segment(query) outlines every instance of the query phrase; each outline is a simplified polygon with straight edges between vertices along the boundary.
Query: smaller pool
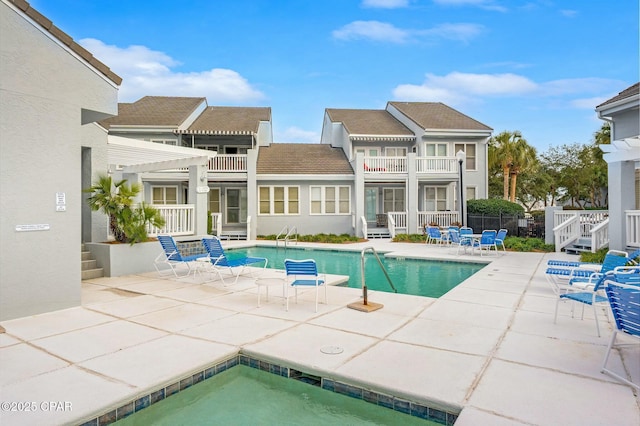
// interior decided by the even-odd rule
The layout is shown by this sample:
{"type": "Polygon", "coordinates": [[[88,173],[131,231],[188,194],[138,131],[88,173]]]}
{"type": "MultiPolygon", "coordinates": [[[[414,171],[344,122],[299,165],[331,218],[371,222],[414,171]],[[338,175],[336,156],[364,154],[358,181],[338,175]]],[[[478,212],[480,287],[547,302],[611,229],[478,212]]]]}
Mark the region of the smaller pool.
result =
{"type": "MultiPolygon", "coordinates": [[[[484,264],[411,259],[403,258],[388,258],[379,253],[381,259],[399,293],[436,298],[440,297],[466,279],[484,267],[484,264]]],[[[240,256],[251,256],[268,258],[268,268],[279,269],[284,269],[284,260],[288,258],[297,260],[311,258],[317,262],[319,272],[349,276],[348,286],[354,288],[362,288],[361,273],[361,252],[353,251],[313,249],[303,248],[283,248],[256,246],[248,248],[227,250],[229,257],[240,256]]],[[[388,292],[392,291],[386,278],[373,254],[367,253],[365,257],[365,271],[367,289],[388,292]]]]}
{"type": "Polygon", "coordinates": [[[236,366],[159,402],[117,422],[118,425],[419,425],[426,426],[440,424],[431,421],[330,391],[311,385],[246,366],[236,366]]]}

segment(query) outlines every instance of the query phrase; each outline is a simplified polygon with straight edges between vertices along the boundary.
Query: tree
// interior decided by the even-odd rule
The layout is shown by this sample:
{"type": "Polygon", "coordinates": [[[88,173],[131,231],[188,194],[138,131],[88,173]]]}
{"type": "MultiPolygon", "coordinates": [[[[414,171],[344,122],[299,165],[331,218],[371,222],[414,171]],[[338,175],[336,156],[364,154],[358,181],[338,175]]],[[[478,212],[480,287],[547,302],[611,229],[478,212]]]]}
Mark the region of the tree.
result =
{"type": "Polygon", "coordinates": [[[536,160],[536,149],[530,146],[519,131],[510,132],[504,131],[491,139],[489,143],[488,153],[489,169],[494,177],[501,173],[503,181],[503,198],[514,203],[516,198],[517,178],[518,175],[529,168],[534,167],[536,160]]]}
{"type": "Polygon", "coordinates": [[[604,122],[601,127],[600,130],[594,133],[594,141],[596,145],[607,144],[611,144],[611,130],[609,122],[604,122]]]}
{"type": "Polygon", "coordinates": [[[92,194],[88,199],[89,207],[94,211],[100,210],[109,217],[109,228],[116,241],[124,243],[128,242],[132,244],[148,240],[147,225],[151,225],[155,227],[161,227],[165,226],[165,221],[158,210],[144,203],[137,206],[133,206],[134,198],[140,193],[140,187],[136,184],[127,185],[127,179],[115,183],[110,176],[100,175],[96,183],[84,191],[92,194]]]}

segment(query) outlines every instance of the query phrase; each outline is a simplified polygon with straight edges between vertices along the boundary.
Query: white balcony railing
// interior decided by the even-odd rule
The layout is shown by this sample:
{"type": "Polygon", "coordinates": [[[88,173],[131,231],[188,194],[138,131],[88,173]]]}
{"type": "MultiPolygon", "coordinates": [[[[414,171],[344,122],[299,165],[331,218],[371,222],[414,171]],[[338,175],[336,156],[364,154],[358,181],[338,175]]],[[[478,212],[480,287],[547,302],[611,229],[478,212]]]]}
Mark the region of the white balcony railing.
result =
{"type": "MultiPolygon", "coordinates": [[[[364,157],[364,169],[365,173],[380,173],[384,174],[399,173],[408,173],[408,168],[407,157],[370,156],[364,157]]],[[[417,173],[458,173],[459,164],[455,157],[416,157],[416,169],[417,173]]]]}
{"type": "Polygon", "coordinates": [[[208,166],[208,170],[212,172],[247,172],[247,154],[218,154],[209,160],[208,166]]]}
{"type": "Polygon", "coordinates": [[[626,230],[626,245],[629,247],[633,247],[640,248],[640,210],[625,210],[626,230]]]}
{"type": "Polygon", "coordinates": [[[159,210],[161,215],[165,218],[165,226],[162,228],[148,227],[147,231],[150,236],[155,236],[159,234],[182,235],[193,235],[195,231],[195,219],[194,214],[195,210],[195,206],[191,204],[175,205],[158,205],[156,204],[152,206],[159,210]]]}
{"type": "Polygon", "coordinates": [[[417,232],[422,233],[424,230],[424,226],[431,224],[436,224],[440,227],[447,227],[456,222],[461,223],[459,212],[443,211],[419,211],[417,224],[418,228],[417,232]]]}
{"type": "Polygon", "coordinates": [[[417,163],[417,167],[416,169],[418,173],[458,173],[459,166],[458,161],[455,157],[419,157],[416,159],[417,163]]]}

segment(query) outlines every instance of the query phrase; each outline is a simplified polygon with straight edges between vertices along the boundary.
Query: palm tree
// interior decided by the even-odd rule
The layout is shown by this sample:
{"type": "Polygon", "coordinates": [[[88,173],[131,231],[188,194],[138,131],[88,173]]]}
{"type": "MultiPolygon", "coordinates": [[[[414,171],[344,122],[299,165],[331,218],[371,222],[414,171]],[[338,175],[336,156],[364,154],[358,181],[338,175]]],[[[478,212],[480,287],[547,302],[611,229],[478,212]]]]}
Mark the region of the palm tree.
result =
{"type": "MultiPolygon", "coordinates": [[[[530,148],[528,144],[519,131],[510,132],[505,130],[490,140],[488,152],[489,168],[499,167],[502,171],[503,183],[503,197],[506,201],[510,199],[509,192],[509,180],[511,179],[513,186],[516,181],[512,175],[515,169],[516,175],[522,167],[525,156],[530,155],[528,147],[530,148]]],[[[514,201],[515,199],[515,191],[513,188],[511,192],[514,201]]]]}
{"type": "Polygon", "coordinates": [[[535,148],[531,146],[523,139],[519,139],[516,143],[513,150],[512,163],[510,171],[511,176],[510,201],[514,203],[516,198],[517,176],[522,172],[530,169],[534,169],[537,165],[537,153],[535,148]]]}

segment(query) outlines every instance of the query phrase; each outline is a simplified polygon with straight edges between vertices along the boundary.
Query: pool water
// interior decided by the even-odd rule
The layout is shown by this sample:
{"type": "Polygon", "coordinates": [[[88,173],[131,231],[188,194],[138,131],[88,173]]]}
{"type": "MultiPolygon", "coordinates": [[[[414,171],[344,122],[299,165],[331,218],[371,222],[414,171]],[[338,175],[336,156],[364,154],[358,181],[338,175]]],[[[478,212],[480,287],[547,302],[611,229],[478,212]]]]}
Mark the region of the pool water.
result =
{"type": "Polygon", "coordinates": [[[438,425],[436,423],[376,405],[362,400],[339,394],[311,385],[246,366],[236,366],[159,402],[115,423],[120,425],[324,425],[438,425]]]}
{"type": "MultiPolygon", "coordinates": [[[[380,258],[399,293],[413,295],[438,298],[484,267],[484,264],[411,259],[403,258],[387,258],[378,252],[380,258]]],[[[268,259],[268,267],[275,269],[284,269],[284,260],[288,258],[297,260],[310,258],[316,261],[320,273],[343,275],[349,276],[348,286],[354,288],[362,288],[361,273],[361,252],[350,251],[263,247],[257,246],[248,248],[227,250],[227,254],[231,258],[237,256],[248,256],[263,257],[268,259]]],[[[373,254],[369,252],[365,256],[365,273],[367,289],[388,292],[393,291],[373,254]]]]}

